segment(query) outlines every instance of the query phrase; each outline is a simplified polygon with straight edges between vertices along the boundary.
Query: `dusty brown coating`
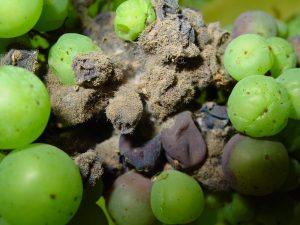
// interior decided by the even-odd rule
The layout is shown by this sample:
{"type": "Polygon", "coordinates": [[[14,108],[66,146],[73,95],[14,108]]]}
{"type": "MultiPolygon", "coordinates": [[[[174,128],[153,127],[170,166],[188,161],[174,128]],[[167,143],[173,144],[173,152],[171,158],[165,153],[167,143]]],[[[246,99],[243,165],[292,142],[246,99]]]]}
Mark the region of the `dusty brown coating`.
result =
{"type": "Polygon", "coordinates": [[[114,20],[115,14],[112,12],[103,12],[93,19],[83,20],[83,25],[86,33],[96,42],[97,42],[104,54],[105,54],[115,63],[122,65],[126,79],[136,79],[143,72],[144,68],[145,61],[147,60],[143,50],[139,47],[137,43],[133,42],[126,42],[116,36],[114,29],[114,20]]]}
{"type": "Polygon", "coordinates": [[[115,135],[105,141],[96,145],[95,150],[97,154],[102,160],[102,164],[104,168],[105,169],[109,171],[114,173],[117,176],[121,174],[122,172],[122,165],[120,162],[119,140],[119,135],[115,135]]]}
{"type": "MultiPolygon", "coordinates": [[[[212,120],[209,116],[207,112],[196,112],[195,114],[196,118],[205,140],[207,147],[207,151],[208,151],[206,160],[200,169],[194,171],[193,176],[207,188],[207,189],[215,191],[227,191],[230,189],[228,183],[225,179],[224,174],[222,168],[221,160],[224,146],[233,134],[234,130],[232,126],[229,124],[227,119],[220,119],[215,116],[212,120]],[[207,121],[213,121],[212,123],[208,122],[207,121]]],[[[203,105],[207,106],[209,109],[213,109],[213,107],[217,104],[210,102],[203,105]]],[[[221,116],[223,116],[223,112],[221,112],[221,116]]]]}
{"type": "Polygon", "coordinates": [[[88,88],[95,88],[100,87],[109,82],[118,82],[122,81],[123,77],[123,73],[120,65],[117,65],[111,62],[110,58],[102,53],[98,52],[93,52],[91,53],[81,54],[73,58],[73,68],[75,75],[76,84],[83,87],[88,88]]]}
{"type": "Polygon", "coordinates": [[[101,177],[104,171],[103,172],[102,164],[102,160],[97,153],[93,150],[88,150],[88,151],[79,155],[74,158],[74,161],[79,168],[82,176],[83,176],[84,182],[89,186],[95,186],[97,182],[101,177]]]}
{"type": "Polygon", "coordinates": [[[38,51],[36,50],[23,50],[11,49],[10,51],[5,54],[1,59],[0,57],[0,65],[11,65],[21,67],[26,69],[34,73],[38,70],[38,60],[37,62],[38,51]]]}
{"type": "Polygon", "coordinates": [[[78,86],[67,86],[61,85],[55,75],[53,75],[50,70],[45,79],[45,83],[50,95],[51,101],[52,113],[59,118],[61,122],[65,123],[67,125],[74,125],[82,123],[87,121],[98,114],[105,109],[108,103],[109,98],[113,97],[113,88],[111,87],[104,88],[100,91],[95,89],[88,88],[82,88],[78,86]]]}
{"type": "Polygon", "coordinates": [[[109,120],[111,121],[115,128],[119,130],[124,134],[132,133],[142,116],[143,112],[143,104],[141,100],[140,96],[133,88],[125,86],[120,88],[115,94],[114,98],[110,99],[109,104],[106,109],[106,114],[109,120]]]}
{"type": "MultiPolygon", "coordinates": [[[[225,86],[232,80],[225,71],[222,64],[222,55],[227,44],[230,38],[229,33],[224,31],[219,28],[218,24],[213,24],[205,25],[201,14],[191,9],[184,9],[180,12],[177,0],[152,0],[157,14],[157,19],[153,24],[149,25],[146,29],[140,36],[137,42],[124,42],[116,36],[113,26],[114,17],[114,13],[104,13],[99,15],[94,19],[87,20],[84,23],[85,32],[100,45],[103,52],[109,56],[113,62],[119,62],[125,69],[124,76],[127,81],[126,86],[131,88],[140,94],[141,99],[145,103],[145,107],[155,119],[161,121],[182,110],[194,98],[196,91],[204,89],[210,85],[225,86]]],[[[116,101],[124,106],[118,106],[119,111],[117,116],[133,115],[132,108],[129,112],[127,105],[131,105],[130,96],[125,97],[124,92],[122,92],[122,96],[118,97],[119,93],[115,94],[116,101]]],[[[116,128],[125,130],[127,118],[117,118],[121,124],[116,126],[116,122],[113,122],[116,128]]],[[[116,112],[114,116],[108,115],[112,121],[116,119],[116,112]]],[[[132,130],[124,132],[131,132],[134,128],[132,126],[132,130]]],[[[137,111],[134,115],[138,115],[137,111]]]]}

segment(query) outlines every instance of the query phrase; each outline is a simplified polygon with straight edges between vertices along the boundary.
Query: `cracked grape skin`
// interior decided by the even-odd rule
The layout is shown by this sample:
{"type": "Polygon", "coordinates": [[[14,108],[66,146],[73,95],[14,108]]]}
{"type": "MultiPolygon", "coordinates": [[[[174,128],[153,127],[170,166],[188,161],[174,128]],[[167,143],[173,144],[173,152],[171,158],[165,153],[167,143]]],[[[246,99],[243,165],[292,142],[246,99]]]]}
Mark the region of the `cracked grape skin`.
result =
{"type": "Polygon", "coordinates": [[[224,64],[225,68],[230,75],[236,80],[241,80],[246,77],[252,75],[264,75],[272,67],[273,63],[273,56],[266,38],[260,36],[256,34],[243,34],[231,41],[225,50],[224,57],[224,64]]]}
{"type": "Polygon", "coordinates": [[[253,137],[258,137],[271,136],[276,134],[286,126],[291,109],[291,105],[287,91],[284,86],[278,83],[274,78],[265,76],[255,75],[242,79],[244,80],[239,81],[233,89],[228,99],[228,115],[235,129],[240,132],[253,137]]]}

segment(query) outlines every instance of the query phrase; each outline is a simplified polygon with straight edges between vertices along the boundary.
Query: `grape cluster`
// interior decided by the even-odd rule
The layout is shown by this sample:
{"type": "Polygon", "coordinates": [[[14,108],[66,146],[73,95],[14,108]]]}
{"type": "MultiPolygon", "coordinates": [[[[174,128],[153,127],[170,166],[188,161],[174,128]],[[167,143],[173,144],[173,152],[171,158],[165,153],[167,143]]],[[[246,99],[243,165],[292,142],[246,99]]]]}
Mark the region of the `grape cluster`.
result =
{"type": "MultiPolygon", "coordinates": [[[[0,64],[0,225],[94,225],[98,224],[109,225],[269,225],[281,224],[294,225],[300,224],[299,188],[300,184],[300,71],[300,53],[296,51],[297,38],[292,38],[299,33],[300,16],[293,17],[288,24],[263,11],[251,11],[241,14],[234,23],[230,41],[224,52],[213,49],[213,42],[207,37],[211,32],[219,38],[217,42],[226,38],[214,24],[207,26],[200,21],[197,13],[189,9],[179,10],[178,1],[118,0],[107,3],[101,0],[72,1],[64,0],[2,0],[0,10],[0,52],[6,53],[0,64]],[[183,72],[177,77],[170,77],[161,92],[169,92],[173,85],[189,86],[185,93],[190,99],[195,95],[192,84],[186,84],[179,76],[194,70],[206,76],[210,67],[197,71],[199,64],[206,60],[213,64],[207,49],[198,49],[199,39],[214,52],[214,60],[219,61],[225,69],[227,90],[213,90],[222,106],[207,101],[212,96],[205,96],[187,106],[188,110],[176,109],[179,113],[165,121],[144,114],[144,101],[150,94],[138,80],[148,67],[159,62],[144,54],[170,56],[160,61],[166,71],[170,71],[183,72]],[[130,118],[134,127],[127,132],[113,132],[111,124],[101,126],[110,127],[110,134],[104,134],[99,145],[88,143],[82,151],[81,139],[88,139],[94,131],[87,131],[104,117],[103,111],[116,93],[124,93],[117,99],[119,103],[132,96],[133,104],[123,106],[132,109],[125,117],[114,107],[109,108],[116,118],[115,125],[129,125],[121,119],[130,118]],[[97,42],[88,36],[91,25],[82,23],[81,31],[76,24],[78,16],[91,21],[93,15],[98,23],[103,17],[96,15],[101,7],[117,9],[112,25],[116,36],[101,36],[97,42]],[[96,119],[85,115],[88,122],[74,127],[56,118],[56,114],[50,119],[55,89],[67,95],[55,98],[58,103],[68,99],[65,110],[76,111],[82,103],[83,113],[93,108],[96,119]],[[167,37],[157,44],[154,22],[158,17],[160,30],[171,24],[179,27],[178,38],[183,42],[184,50],[166,49],[170,44],[167,37]],[[52,140],[45,138],[58,131],[62,133],[58,136],[64,140],[65,136],[77,137],[71,140],[76,151],[70,153],[52,145],[40,142],[52,140]],[[110,47],[115,50],[107,57],[98,42],[104,43],[108,37],[115,38],[110,47]],[[141,54],[140,60],[124,66],[118,60],[125,51],[128,61],[134,60],[128,56],[141,54]],[[137,47],[140,43],[134,41],[143,35],[144,40],[150,40],[153,48],[137,47]],[[199,178],[199,171],[205,171],[201,178],[213,181],[222,188],[213,188],[199,178]],[[130,81],[141,92],[135,92],[125,85],[119,88],[124,81],[130,81]],[[17,53],[10,46],[23,46],[17,53]],[[110,142],[109,135],[117,137],[117,142],[110,142]],[[77,71],[83,71],[78,83],[77,71]],[[26,67],[28,59],[32,65],[40,66],[26,67]],[[156,49],[166,44],[161,52],[156,49]],[[134,70],[138,71],[138,77],[134,77],[134,70]],[[40,49],[39,54],[31,49],[40,49]],[[204,29],[210,30],[205,36],[204,29]],[[121,48],[114,47],[120,42],[121,48]],[[38,56],[32,61],[32,55],[38,56]],[[223,192],[215,192],[223,188],[223,192]],[[80,63],[74,63],[79,58],[80,63]]],[[[149,74],[153,76],[162,72],[154,68],[149,74]]],[[[209,95],[212,90],[197,90],[209,95]]],[[[211,83],[205,77],[203,83],[211,83]]],[[[162,84],[166,80],[158,79],[162,84]]]]}

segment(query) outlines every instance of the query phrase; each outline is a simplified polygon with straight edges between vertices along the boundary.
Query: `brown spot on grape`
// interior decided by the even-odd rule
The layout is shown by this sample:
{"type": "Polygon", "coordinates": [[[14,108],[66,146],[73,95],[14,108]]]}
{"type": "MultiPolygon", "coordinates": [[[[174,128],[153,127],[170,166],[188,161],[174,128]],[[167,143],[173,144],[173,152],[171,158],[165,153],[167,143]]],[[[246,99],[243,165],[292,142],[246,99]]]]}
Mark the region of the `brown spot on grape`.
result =
{"type": "Polygon", "coordinates": [[[270,157],[267,153],[264,157],[265,160],[270,160],[270,157]]]}
{"type": "Polygon", "coordinates": [[[52,194],[54,193],[50,194],[50,199],[55,200],[57,196],[55,195],[57,194],[52,194]]]}

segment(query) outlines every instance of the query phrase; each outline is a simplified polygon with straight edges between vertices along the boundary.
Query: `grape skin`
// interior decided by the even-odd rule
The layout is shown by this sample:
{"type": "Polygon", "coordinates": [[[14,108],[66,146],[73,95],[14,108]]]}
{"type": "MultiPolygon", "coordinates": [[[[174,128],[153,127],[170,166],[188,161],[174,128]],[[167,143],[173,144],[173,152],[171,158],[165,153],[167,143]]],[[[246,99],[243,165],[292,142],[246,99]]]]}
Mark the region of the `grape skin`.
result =
{"type": "Polygon", "coordinates": [[[147,23],[152,23],[156,18],[155,12],[151,4],[151,0],[127,0],[118,6],[116,10],[116,15],[115,19],[114,24],[115,31],[118,37],[124,40],[133,41],[137,39],[140,33],[144,30],[147,23]]]}
{"type": "Polygon", "coordinates": [[[0,69],[0,109],[1,107],[0,116],[1,120],[0,125],[0,149],[12,149],[26,145],[32,142],[41,135],[47,124],[50,114],[50,98],[44,85],[38,77],[29,71],[22,68],[11,66],[2,66],[0,69]]]}
{"type": "Polygon", "coordinates": [[[75,85],[75,76],[74,72],[72,68],[72,61],[75,56],[82,53],[94,52],[95,51],[100,51],[100,48],[88,37],[80,34],[74,33],[66,33],[61,36],[58,40],[51,48],[49,52],[48,61],[49,66],[58,78],[62,84],[67,85],[75,85]]]}
{"type": "Polygon", "coordinates": [[[63,151],[53,146],[46,144],[32,144],[23,148],[17,149],[13,151],[4,158],[0,164],[0,215],[11,225],[39,225],[43,224],[54,225],[64,225],[72,218],[79,206],[82,196],[83,186],[79,169],[71,158],[63,151]]]}
{"type": "Polygon", "coordinates": [[[151,207],[153,212],[157,219],[164,223],[169,224],[184,224],[189,223],[197,219],[201,214],[204,208],[204,197],[201,186],[193,178],[186,174],[175,170],[168,170],[163,172],[158,176],[157,176],[152,186],[151,193],[151,207]]]}
{"type": "Polygon", "coordinates": [[[273,55],[270,49],[266,38],[260,36],[255,34],[245,34],[241,35],[230,42],[228,46],[226,47],[224,55],[224,64],[225,68],[230,75],[236,80],[241,80],[246,77],[252,75],[264,75],[272,67],[273,63],[273,55]]]}
{"type": "Polygon", "coordinates": [[[288,93],[289,98],[292,104],[291,110],[289,116],[290,118],[299,120],[300,118],[300,100],[299,102],[300,94],[300,88],[299,90],[300,82],[300,68],[294,68],[292,69],[288,69],[283,72],[276,80],[283,85],[286,89],[288,93]]]}
{"type": "Polygon", "coordinates": [[[1,0],[0,15],[0,38],[10,38],[20,36],[26,33],[31,29],[32,29],[38,20],[41,14],[44,0],[1,0]]]}
{"type": "Polygon", "coordinates": [[[253,75],[245,78],[237,83],[233,89],[228,99],[228,116],[234,127],[238,131],[253,137],[261,137],[274,135],[278,133],[286,126],[291,109],[291,104],[288,95],[287,90],[273,78],[271,77],[257,75],[253,75]]]}
{"type": "Polygon", "coordinates": [[[273,64],[271,69],[271,73],[273,77],[278,77],[284,70],[296,67],[297,60],[297,56],[292,46],[289,42],[282,38],[277,37],[273,37],[268,39],[268,43],[270,44],[271,50],[273,54],[274,58],[273,64]]]}
{"type": "Polygon", "coordinates": [[[57,28],[61,27],[64,22],[66,18],[68,13],[68,9],[69,1],[67,0],[44,0],[44,3],[42,12],[40,17],[34,28],[35,29],[42,32],[45,32],[57,29],[57,28]]]}

